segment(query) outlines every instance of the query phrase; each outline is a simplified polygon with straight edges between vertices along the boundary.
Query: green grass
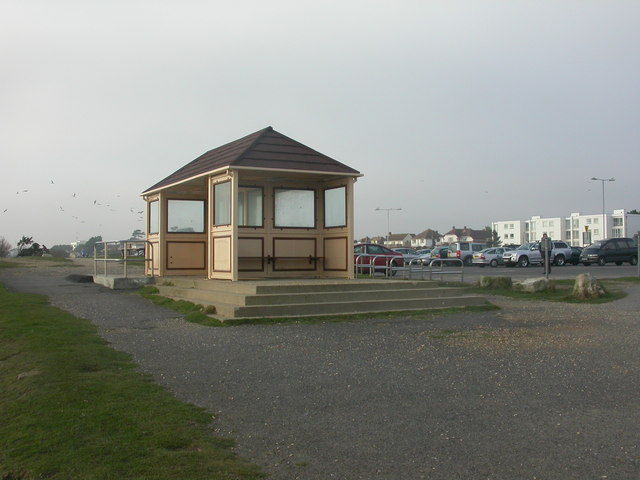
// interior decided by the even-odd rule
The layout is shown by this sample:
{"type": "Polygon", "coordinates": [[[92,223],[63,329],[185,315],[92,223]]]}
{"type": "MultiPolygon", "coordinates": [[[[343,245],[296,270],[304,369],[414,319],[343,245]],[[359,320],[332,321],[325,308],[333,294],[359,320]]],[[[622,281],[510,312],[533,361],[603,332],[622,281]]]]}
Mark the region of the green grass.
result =
{"type": "Polygon", "coordinates": [[[241,479],[245,480],[263,478],[259,469],[231,453],[232,440],[212,436],[212,416],[202,409],[178,401],[146,375],[139,372],[129,356],[111,349],[96,333],[96,329],[90,323],[48,305],[46,296],[10,293],[0,284],[0,441],[0,479],[7,480],[46,478],[53,479],[241,479]]]}
{"type": "Polygon", "coordinates": [[[59,266],[70,267],[76,267],[80,266],[76,264],[71,260],[60,257],[47,257],[33,256],[31,257],[19,257],[9,260],[0,260],[0,268],[37,268],[38,265],[48,264],[55,267],[59,266]],[[32,265],[27,264],[32,262],[32,265]]]}

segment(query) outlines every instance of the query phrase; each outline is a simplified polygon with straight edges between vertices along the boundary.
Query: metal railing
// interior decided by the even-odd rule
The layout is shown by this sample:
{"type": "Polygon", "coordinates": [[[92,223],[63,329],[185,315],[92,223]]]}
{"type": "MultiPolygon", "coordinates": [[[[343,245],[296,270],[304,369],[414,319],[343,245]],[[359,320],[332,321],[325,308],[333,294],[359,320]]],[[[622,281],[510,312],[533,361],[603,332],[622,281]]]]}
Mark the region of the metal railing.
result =
{"type": "Polygon", "coordinates": [[[399,257],[385,255],[361,254],[356,257],[354,264],[355,273],[357,274],[367,272],[372,278],[376,271],[382,271],[386,277],[392,277],[400,270],[404,270],[403,266],[392,265],[394,259],[398,261],[399,257]],[[377,259],[384,259],[384,262],[377,263],[377,259]],[[364,259],[371,259],[365,262],[364,259]]]}
{"type": "Polygon", "coordinates": [[[443,275],[460,275],[460,282],[464,282],[464,260],[457,258],[449,258],[439,259],[431,259],[428,266],[429,268],[429,279],[432,280],[434,275],[440,275],[441,282],[443,275]]]}
{"type": "Polygon", "coordinates": [[[108,264],[122,264],[123,268],[123,277],[128,278],[128,263],[135,259],[135,263],[142,263],[144,271],[148,262],[152,267],[148,269],[152,278],[154,276],[153,261],[153,254],[154,250],[150,241],[146,240],[122,240],[118,241],[105,241],[97,242],[94,246],[94,275],[98,275],[98,263],[102,262],[104,276],[109,276],[108,264]],[[145,244],[142,255],[142,260],[138,254],[130,255],[129,252],[134,249],[137,254],[141,249],[131,247],[132,244],[145,244]]]}
{"type": "Polygon", "coordinates": [[[394,277],[399,278],[399,273],[402,273],[401,279],[414,279],[418,278],[424,281],[427,276],[429,280],[433,280],[433,277],[439,275],[441,282],[444,275],[459,275],[462,283],[464,280],[464,261],[458,258],[431,259],[427,265],[420,260],[416,260],[402,266],[392,265],[393,260],[397,261],[399,257],[384,255],[360,254],[355,258],[354,267],[356,275],[365,273],[372,277],[374,276],[376,271],[384,273],[385,277],[394,277]],[[384,262],[376,261],[384,258],[384,262]]]}

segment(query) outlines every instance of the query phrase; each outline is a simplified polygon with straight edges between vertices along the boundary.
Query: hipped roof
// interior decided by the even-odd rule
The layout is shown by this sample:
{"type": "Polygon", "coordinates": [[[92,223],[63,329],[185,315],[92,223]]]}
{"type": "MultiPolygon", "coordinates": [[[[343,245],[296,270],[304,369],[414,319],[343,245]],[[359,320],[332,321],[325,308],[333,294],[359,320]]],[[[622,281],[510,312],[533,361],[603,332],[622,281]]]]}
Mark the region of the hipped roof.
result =
{"type": "Polygon", "coordinates": [[[261,130],[207,152],[184,166],[143,192],[145,194],[198,177],[208,174],[223,168],[239,168],[270,169],[335,174],[349,176],[362,176],[359,172],[288,137],[276,131],[270,126],[261,130]]]}

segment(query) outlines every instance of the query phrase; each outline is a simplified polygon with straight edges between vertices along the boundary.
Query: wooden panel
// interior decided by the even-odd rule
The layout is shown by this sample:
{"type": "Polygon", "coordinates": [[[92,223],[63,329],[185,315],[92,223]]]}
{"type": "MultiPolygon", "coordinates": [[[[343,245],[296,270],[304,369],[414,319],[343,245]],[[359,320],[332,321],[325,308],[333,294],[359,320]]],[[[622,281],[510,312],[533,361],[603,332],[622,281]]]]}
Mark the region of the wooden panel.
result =
{"type": "Polygon", "coordinates": [[[307,257],[316,255],[316,238],[274,238],[274,255],[276,258],[281,257],[307,257]]]}
{"type": "Polygon", "coordinates": [[[195,241],[193,242],[185,242],[169,241],[166,243],[167,253],[167,270],[179,270],[202,269],[206,269],[206,242],[195,241]]]}
{"type": "Polygon", "coordinates": [[[216,271],[231,272],[231,236],[226,237],[215,237],[212,239],[213,243],[213,270],[216,271]]]}
{"type": "Polygon", "coordinates": [[[316,238],[274,238],[273,243],[273,249],[275,260],[273,267],[273,271],[313,271],[317,269],[317,261],[309,261],[309,257],[316,257],[316,238]]]}
{"type": "Polygon", "coordinates": [[[238,271],[264,271],[264,239],[262,238],[238,237],[238,271]]]}
{"type": "Polygon", "coordinates": [[[348,268],[348,257],[350,254],[348,247],[348,241],[347,237],[338,237],[334,238],[326,238],[324,241],[324,270],[333,270],[346,271],[348,268]]]}

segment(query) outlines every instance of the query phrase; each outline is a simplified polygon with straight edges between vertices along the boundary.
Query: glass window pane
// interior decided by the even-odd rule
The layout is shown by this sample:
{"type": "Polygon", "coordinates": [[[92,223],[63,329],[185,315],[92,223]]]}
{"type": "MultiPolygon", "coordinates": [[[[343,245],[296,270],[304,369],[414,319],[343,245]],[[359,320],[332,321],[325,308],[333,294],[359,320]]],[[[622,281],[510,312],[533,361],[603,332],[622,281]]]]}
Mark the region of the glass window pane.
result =
{"type": "Polygon", "coordinates": [[[315,192],[311,190],[275,189],[274,193],[275,199],[275,227],[315,228],[315,192]]]}
{"type": "Polygon", "coordinates": [[[149,203],[149,223],[148,230],[149,234],[159,234],[159,207],[158,209],[159,201],[154,201],[149,203]]]}
{"type": "Polygon", "coordinates": [[[168,211],[167,215],[168,221],[168,232],[175,233],[200,233],[204,232],[204,208],[205,202],[202,200],[168,200],[168,211]]]}
{"type": "Polygon", "coordinates": [[[231,222],[231,182],[225,182],[214,185],[214,225],[229,225],[231,222]]]}
{"type": "Polygon", "coordinates": [[[346,187],[344,186],[325,190],[324,195],[325,223],[325,227],[339,227],[346,226],[346,187]]]}
{"type": "Polygon", "coordinates": [[[258,187],[240,187],[238,193],[238,226],[244,226],[259,227],[263,225],[263,195],[262,188],[258,187]]]}

